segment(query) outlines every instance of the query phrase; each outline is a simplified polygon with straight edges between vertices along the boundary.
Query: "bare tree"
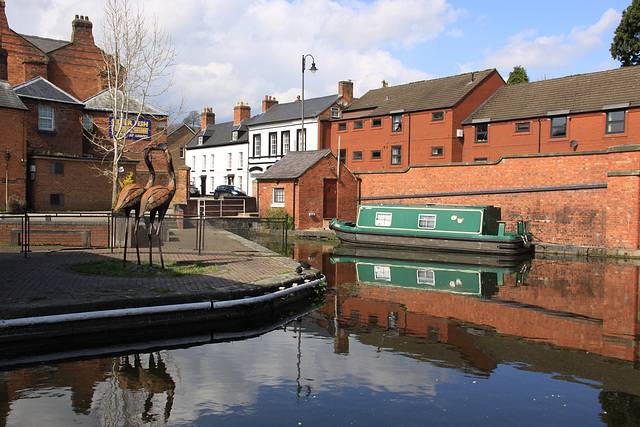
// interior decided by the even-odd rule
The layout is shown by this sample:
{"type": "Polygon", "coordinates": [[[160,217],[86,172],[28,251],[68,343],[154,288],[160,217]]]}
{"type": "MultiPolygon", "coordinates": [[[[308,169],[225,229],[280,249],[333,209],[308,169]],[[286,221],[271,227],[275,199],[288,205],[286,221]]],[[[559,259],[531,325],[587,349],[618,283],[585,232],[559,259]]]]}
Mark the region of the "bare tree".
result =
{"type": "Polygon", "coordinates": [[[158,131],[150,128],[147,135],[139,132],[149,126],[149,120],[164,120],[169,115],[149,105],[152,100],[166,93],[172,84],[172,69],[176,55],[170,35],[159,27],[157,19],[148,24],[144,12],[141,8],[132,6],[129,0],[106,0],[103,25],[103,39],[100,44],[103,51],[103,76],[109,88],[107,93],[108,107],[111,115],[108,126],[108,136],[100,139],[94,138],[93,142],[113,161],[113,166],[108,174],[112,182],[112,202],[117,201],[119,163],[127,153],[138,153],[154,143],[158,136],[158,131]]]}
{"type": "Polygon", "coordinates": [[[198,112],[194,110],[191,110],[183,120],[182,123],[187,125],[188,126],[193,129],[196,129],[200,127],[200,116],[198,112]]]}

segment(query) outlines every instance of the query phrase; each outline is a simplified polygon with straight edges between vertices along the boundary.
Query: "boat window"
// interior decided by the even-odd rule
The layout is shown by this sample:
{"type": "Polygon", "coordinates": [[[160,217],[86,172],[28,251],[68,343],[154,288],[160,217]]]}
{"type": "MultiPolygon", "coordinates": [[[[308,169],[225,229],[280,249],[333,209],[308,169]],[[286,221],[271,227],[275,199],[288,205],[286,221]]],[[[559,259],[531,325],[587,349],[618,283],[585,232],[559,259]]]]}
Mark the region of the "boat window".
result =
{"type": "Polygon", "coordinates": [[[418,269],[417,272],[417,283],[420,284],[424,284],[432,286],[435,286],[435,273],[433,270],[423,269],[418,269]]]}
{"type": "Polygon", "coordinates": [[[382,266],[376,265],[374,267],[374,276],[375,280],[378,280],[391,281],[391,276],[390,267],[386,266],[382,266]]]}
{"type": "Polygon", "coordinates": [[[436,225],[436,215],[432,214],[419,214],[419,216],[418,227],[421,228],[434,229],[436,225]]]}
{"type": "Polygon", "coordinates": [[[391,225],[392,217],[392,213],[376,212],[375,222],[375,226],[390,227],[391,225]]]}

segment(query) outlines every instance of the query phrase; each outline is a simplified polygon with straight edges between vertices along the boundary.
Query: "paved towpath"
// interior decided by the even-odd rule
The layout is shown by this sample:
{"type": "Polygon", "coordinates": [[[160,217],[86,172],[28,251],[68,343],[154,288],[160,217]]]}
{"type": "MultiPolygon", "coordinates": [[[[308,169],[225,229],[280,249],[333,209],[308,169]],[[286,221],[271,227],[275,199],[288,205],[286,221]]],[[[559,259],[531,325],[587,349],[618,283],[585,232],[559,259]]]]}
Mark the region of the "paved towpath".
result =
{"type": "MultiPolygon", "coordinates": [[[[180,230],[169,230],[169,240],[163,243],[164,261],[200,261],[206,264],[216,264],[220,269],[212,274],[175,277],[139,278],[117,278],[87,275],[73,272],[68,265],[109,258],[122,259],[122,249],[74,249],[68,249],[33,246],[26,258],[19,247],[0,246],[0,319],[67,313],[73,312],[202,301],[235,299],[258,295],[300,278],[300,274],[296,273],[297,262],[229,232],[208,228],[205,233],[204,249],[199,255],[195,243],[196,234],[194,229],[180,230]]],[[[148,248],[141,248],[142,263],[148,263],[148,248]]],[[[317,270],[305,270],[302,275],[306,277],[314,277],[318,274],[317,270]]],[[[135,248],[128,249],[127,260],[135,260],[135,248]]],[[[159,254],[154,246],[154,263],[159,264],[159,254]]]]}

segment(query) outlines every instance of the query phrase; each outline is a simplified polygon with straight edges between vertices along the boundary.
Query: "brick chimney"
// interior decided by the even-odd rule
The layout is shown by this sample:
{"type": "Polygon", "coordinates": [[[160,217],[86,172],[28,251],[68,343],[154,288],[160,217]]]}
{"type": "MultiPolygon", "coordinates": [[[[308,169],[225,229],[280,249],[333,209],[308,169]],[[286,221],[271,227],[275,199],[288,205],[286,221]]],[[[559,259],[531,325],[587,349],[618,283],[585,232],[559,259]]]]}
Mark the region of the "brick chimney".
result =
{"type": "Polygon", "coordinates": [[[8,65],[7,60],[8,54],[7,50],[2,47],[2,38],[0,33],[0,80],[4,80],[7,81],[8,79],[8,65]]]}
{"type": "Polygon", "coordinates": [[[341,100],[347,102],[345,103],[349,104],[354,101],[353,100],[353,82],[351,81],[340,81],[338,87],[339,91],[337,92],[342,96],[341,100]]]}
{"type": "Polygon", "coordinates": [[[89,45],[95,45],[95,44],[92,32],[92,28],[93,26],[88,16],[83,16],[75,15],[75,18],[72,22],[72,30],[71,42],[74,43],[89,45]]]}
{"type": "Polygon", "coordinates": [[[274,97],[273,97],[266,95],[265,94],[265,98],[262,102],[262,111],[263,113],[273,106],[279,103],[278,102],[274,97]]]}
{"type": "Polygon", "coordinates": [[[213,113],[213,111],[211,107],[204,107],[203,111],[201,114],[201,129],[205,130],[207,126],[211,125],[215,125],[215,113],[213,113]]]}
{"type": "Polygon", "coordinates": [[[8,22],[5,11],[5,2],[4,0],[0,0],[0,29],[9,29],[8,22]]]}
{"type": "Polygon", "coordinates": [[[238,124],[244,120],[251,117],[251,107],[246,103],[242,102],[238,102],[234,108],[234,124],[238,124]]]}

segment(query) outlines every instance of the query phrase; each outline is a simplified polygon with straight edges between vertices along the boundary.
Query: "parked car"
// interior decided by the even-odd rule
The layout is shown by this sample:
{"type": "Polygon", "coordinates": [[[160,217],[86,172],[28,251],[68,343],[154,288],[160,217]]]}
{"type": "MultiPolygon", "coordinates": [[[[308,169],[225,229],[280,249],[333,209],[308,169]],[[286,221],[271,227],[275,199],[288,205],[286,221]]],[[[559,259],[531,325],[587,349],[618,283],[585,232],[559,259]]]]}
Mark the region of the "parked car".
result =
{"type": "Polygon", "coordinates": [[[229,197],[229,196],[233,197],[246,196],[246,194],[241,188],[230,185],[219,185],[214,191],[214,198],[217,199],[221,197],[229,197]]]}
{"type": "Polygon", "coordinates": [[[190,185],[189,192],[190,190],[190,196],[192,197],[196,197],[200,196],[200,192],[198,188],[194,185],[190,185]]]}

